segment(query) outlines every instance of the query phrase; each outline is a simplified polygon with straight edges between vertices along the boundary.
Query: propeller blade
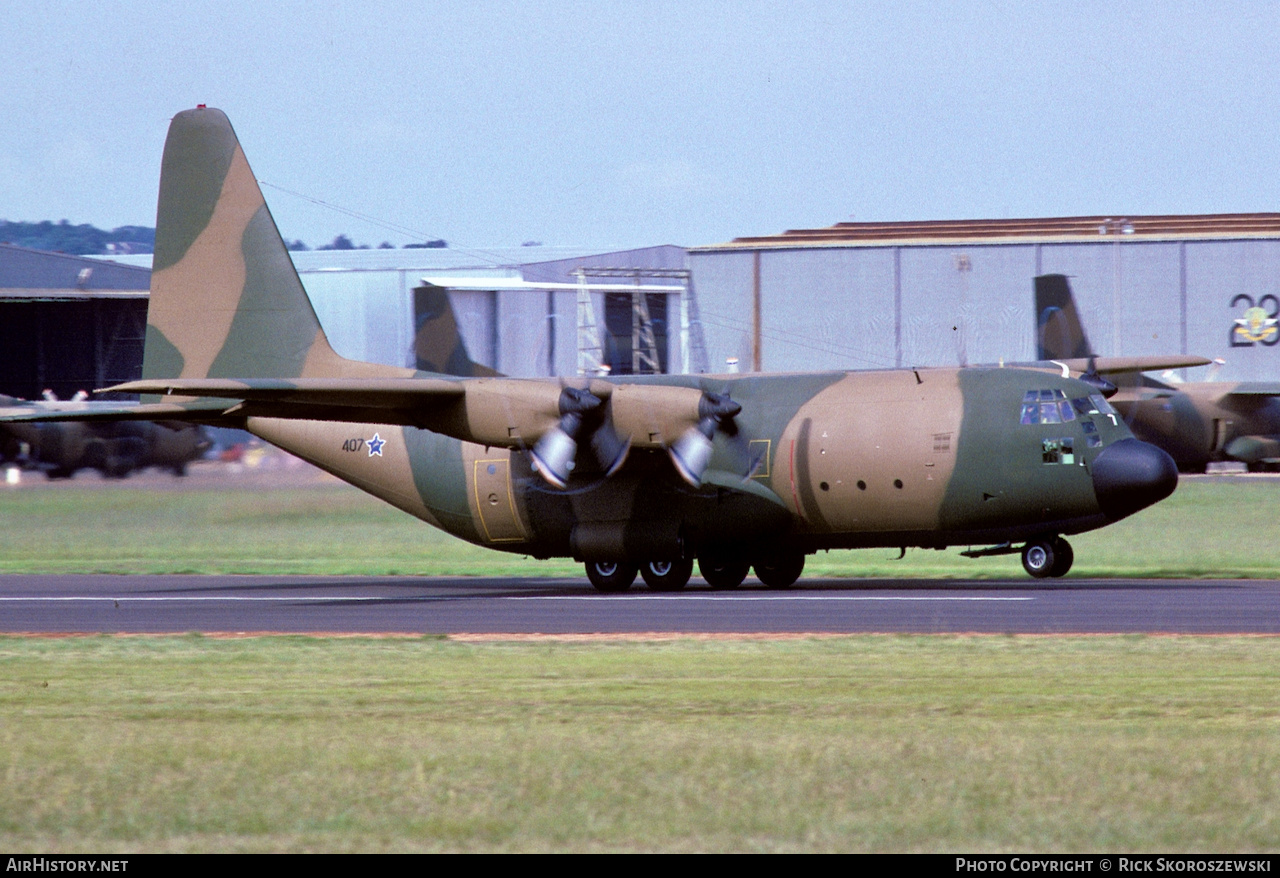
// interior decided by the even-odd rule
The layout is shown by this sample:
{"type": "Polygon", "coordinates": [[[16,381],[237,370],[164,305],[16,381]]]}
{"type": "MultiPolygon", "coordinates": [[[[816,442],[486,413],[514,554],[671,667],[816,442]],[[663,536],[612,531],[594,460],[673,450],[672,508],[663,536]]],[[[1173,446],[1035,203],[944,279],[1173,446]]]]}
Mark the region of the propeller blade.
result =
{"type": "Polygon", "coordinates": [[[535,468],[546,481],[557,488],[565,488],[576,466],[576,458],[579,444],[586,441],[599,468],[605,477],[611,476],[619,470],[627,458],[630,448],[630,438],[622,439],[614,428],[608,404],[587,389],[567,386],[562,388],[558,406],[561,417],[556,426],[546,432],[532,450],[531,455],[535,468]]]}
{"type": "Polygon", "coordinates": [[[558,402],[558,409],[561,416],[557,425],[545,433],[532,450],[531,455],[535,468],[546,481],[558,488],[565,488],[574,467],[578,443],[578,436],[583,423],[584,416],[600,407],[603,401],[588,390],[571,387],[563,387],[558,402]]]}
{"type": "Polygon", "coordinates": [[[1096,355],[1091,354],[1088,361],[1088,369],[1080,376],[1081,380],[1097,388],[1105,398],[1110,398],[1118,392],[1118,387],[1113,383],[1098,373],[1096,365],[1096,355]]]}
{"type": "Polygon", "coordinates": [[[696,425],[688,429],[669,449],[671,459],[681,477],[692,486],[699,487],[712,455],[714,434],[718,429],[729,435],[737,436],[737,428],[732,419],[743,410],[740,404],[732,400],[728,395],[705,392],[698,404],[699,419],[696,425]]]}

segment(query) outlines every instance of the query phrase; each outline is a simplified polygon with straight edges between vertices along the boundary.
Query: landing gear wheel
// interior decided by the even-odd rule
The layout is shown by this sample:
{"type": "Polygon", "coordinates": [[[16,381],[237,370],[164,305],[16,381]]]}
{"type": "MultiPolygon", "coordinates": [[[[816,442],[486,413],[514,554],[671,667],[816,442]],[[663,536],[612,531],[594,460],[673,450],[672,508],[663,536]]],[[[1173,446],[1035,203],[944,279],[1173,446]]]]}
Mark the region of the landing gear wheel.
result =
{"type": "Polygon", "coordinates": [[[667,560],[647,562],[641,566],[640,573],[648,587],[654,591],[664,592],[675,591],[683,589],[691,576],[693,563],[691,559],[671,561],[667,560]]]}
{"type": "Polygon", "coordinates": [[[1071,568],[1074,558],[1073,549],[1065,539],[1058,538],[1054,544],[1055,559],[1049,575],[1056,578],[1064,576],[1071,568]]]}
{"type": "Polygon", "coordinates": [[[805,556],[801,553],[782,553],[768,558],[756,561],[753,565],[754,571],[758,579],[767,587],[777,589],[790,587],[798,580],[803,570],[805,562],[805,556]]]}
{"type": "Polygon", "coordinates": [[[637,569],[636,565],[623,562],[603,561],[585,563],[587,575],[593,586],[599,591],[605,593],[618,593],[627,591],[633,583],[637,574],[637,569]]]}
{"type": "Polygon", "coordinates": [[[712,588],[717,590],[732,589],[739,587],[749,571],[750,565],[747,561],[709,556],[701,556],[698,561],[699,573],[712,588]]]}
{"type": "Polygon", "coordinates": [[[1025,571],[1034,578],[1045,578],[1053,575],[1054,566],[1057,562],[1057,546],[1060,541],[1055,538],[1028,542],[1022,552],[1022,561],[1025,571]]]}

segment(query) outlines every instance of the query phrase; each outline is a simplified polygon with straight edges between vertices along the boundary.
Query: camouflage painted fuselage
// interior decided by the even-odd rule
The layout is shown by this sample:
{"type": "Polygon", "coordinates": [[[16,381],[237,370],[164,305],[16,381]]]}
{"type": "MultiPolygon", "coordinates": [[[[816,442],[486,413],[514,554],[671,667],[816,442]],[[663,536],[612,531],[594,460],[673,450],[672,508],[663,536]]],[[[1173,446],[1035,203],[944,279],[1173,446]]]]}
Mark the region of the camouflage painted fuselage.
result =
{"type": "MultiPolygon", "coordinates": [[[[1100,505],[1090,467],[1108,445],[1131,435],[1115,417],[1100,413],[1057,424],[1022,424],[1018,414],[1028,391],[1061,390],[1065,399],[1088,399],[1092,388],[1077,381],[1021,369],[924,369],[911,371],[617,379],[617,385],[712,387],[744,405],[738,424],[759,464],[750,479],[734,471],[735,450],[721,437],[702,488],[685,485],[661,450],[636,448],[621,471],[606,479],[597,472],[579,472],[564,490],[551,487],[535,472],[525,451],[467,443],[421,429],[388,425],[249,418],[248,429],[421,519],[475,544],[538,557],[623,558],[679,557],[714,550],[739,553],[778,548],[808,552],[828,548],[971,545],[1085,531],[1121,518],[1100,505]],[[1093,424],[1098,444],[1090,446],[1084,423],[1093,424]]],[[[661,442],[663,437],[631,435],[635,444],[661,442]]]]}

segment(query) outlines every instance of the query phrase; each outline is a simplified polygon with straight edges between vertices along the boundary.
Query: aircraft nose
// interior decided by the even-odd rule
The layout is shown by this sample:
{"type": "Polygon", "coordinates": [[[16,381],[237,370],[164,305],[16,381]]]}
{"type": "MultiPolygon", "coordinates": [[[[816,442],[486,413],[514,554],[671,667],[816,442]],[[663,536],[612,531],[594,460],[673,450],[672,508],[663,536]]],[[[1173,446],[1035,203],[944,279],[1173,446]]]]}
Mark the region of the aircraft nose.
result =
{"type": "Polygon", "coordinates": [[[1133,438],[1125,438],[1104,448],[1093,463],[1091,470],[1095,491],[1101,510],[1113,521],[1126,517],[1169,496],[1175,490],[1178,479],[1177,467],[1171,456],[1158,447],[1133,438]]]}

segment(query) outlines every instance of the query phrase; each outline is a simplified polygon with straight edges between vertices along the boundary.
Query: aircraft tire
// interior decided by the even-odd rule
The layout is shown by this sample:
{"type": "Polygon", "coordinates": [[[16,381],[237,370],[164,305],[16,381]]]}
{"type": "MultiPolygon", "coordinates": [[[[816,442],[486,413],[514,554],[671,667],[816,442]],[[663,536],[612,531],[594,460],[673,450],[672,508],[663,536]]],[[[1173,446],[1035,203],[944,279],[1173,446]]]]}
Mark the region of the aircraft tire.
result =
{"type": "Polygon", "coordinates": [[[104,477],[110,479],[125,479],[136,467],[136,461],[126,458],[121,458],[109,457],[105,462],[100,470],[104,477]]]}
{"type": "Polygon", "coordinates": [[[1049,574],[1052,577],[1062,577],[1069,571],[1073,563],[1074,555],[1071,545],[1064,539],[1058,538],[1055,542],[1054,549],[1055,559],[1049,574]]]}
{"type": "Polygon", "coordinates": [[[636,565],[624,562],[601,561],[585,563],[587,575],[593,586],[602,593],[618,593],[628,591],[635,580],[638,570],[636,565]]]}
{"type": "Polygon", "coordinates": [[[1043,539],[1028,542],[1022,552],[1022,563],[1027,573],[1034,578],[1044,578],[1052,576],[1057,557],[1056,549],[1059,539],[1043,539]]]}
{"type": "Polygon", "coordinates": [[[750,569],[750,564],[745,561],[708,556],[704,555],[698,559],[699,573],[712,589],[721,590],[738,588],[746,577],[750,569]]]}
{"type": "Polygon", "coordinates": [[[683,590],[690,578],[693,564],[692,560],[678,560],[673,561],[663,560],[645,562],[640,569],[640,574],[649,588],[654,591],[663,592],[683,590]]]}
{"type": "Polygon", "coordinates": [[[788,588],[800,578],[805,564],[805,557],[803,553],[782,553],[754,562],[753,567],[756,576],[766,587],[775,589],[788,588]]]}

